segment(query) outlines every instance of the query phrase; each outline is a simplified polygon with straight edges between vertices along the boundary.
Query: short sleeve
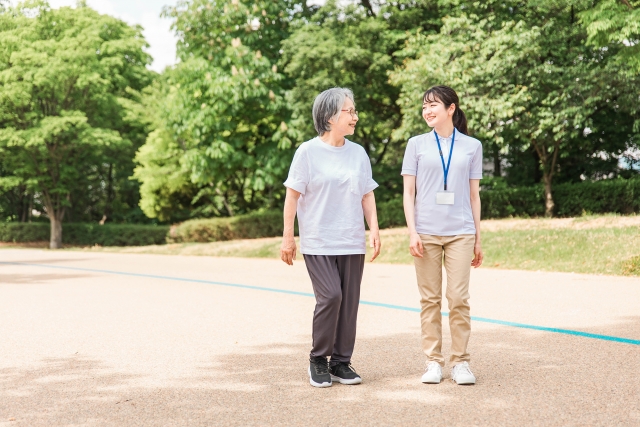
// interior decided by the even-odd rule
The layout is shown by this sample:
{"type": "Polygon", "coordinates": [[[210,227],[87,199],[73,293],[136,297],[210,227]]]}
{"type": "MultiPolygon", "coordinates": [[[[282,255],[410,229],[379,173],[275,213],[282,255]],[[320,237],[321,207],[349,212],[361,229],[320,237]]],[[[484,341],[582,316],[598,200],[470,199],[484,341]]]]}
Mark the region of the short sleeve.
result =
{"type": "Polygon", "coordinates": [[[309,182],[309,163],[307,160],[306,150],[301,150],[299,147],[295,154],[291,164],[287,180],[284,183],[285,186],[294,190],[304,195],[306,191],[306,188],[309,182]]]}
{"type": "Polygon", "coordinates": [[[368,157],[365,152],[365,167],[366,181],[364,194],[367,194],[377,188],[379,185],[373,180],[372,175],[372,170],[371,163],[369,157],[368,157]]]}
{"type": "Polygon", "coordinates": [[[470,168],[469,179],[482,179],[483,173],[482,167],[483,165],[483,156],[482,145],[479,143],[477,148],[471,160],[470,164],[470,168]]]}
{"type": "Polygon", "coordinates": [[[408,175],[415,176],[417,175],[418,163],[417,153],[416,142],[415,138],[411,138],[408,142],[405,152],[402,167],[401,175],[408,175]]]}

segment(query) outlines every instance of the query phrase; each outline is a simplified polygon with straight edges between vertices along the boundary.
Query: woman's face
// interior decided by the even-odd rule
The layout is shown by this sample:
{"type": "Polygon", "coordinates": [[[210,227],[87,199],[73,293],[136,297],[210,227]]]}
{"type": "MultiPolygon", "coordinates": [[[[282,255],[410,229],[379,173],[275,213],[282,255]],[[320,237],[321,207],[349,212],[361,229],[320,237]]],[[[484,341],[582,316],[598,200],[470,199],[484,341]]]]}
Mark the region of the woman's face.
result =
{"type": "Polygon", "coordinates": [[[358,121],[358,117],[356,113],[353,101],[348,98],[346,98],[337,120],[333,119],[329,121],[332,131],[341,136],[350,135],[354,134],[356,124],[358,121]]]}
{"type": "Polygon", "coordinates": [[[429,127],[434,128],[451,121],[455,110],[455,105],[451,104],[447,110],[441,100],[433,99],[424,101],[423,106],[422,115],[429,127]]]}

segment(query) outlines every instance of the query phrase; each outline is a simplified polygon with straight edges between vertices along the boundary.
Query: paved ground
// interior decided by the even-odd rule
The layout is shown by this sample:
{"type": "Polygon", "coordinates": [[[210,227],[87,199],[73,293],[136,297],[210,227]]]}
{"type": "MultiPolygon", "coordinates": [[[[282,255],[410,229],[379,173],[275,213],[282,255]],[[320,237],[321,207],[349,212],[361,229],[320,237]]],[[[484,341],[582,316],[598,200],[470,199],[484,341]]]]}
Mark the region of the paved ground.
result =
{"type": "MultiPolygon", "coordinates": [[[[308,293],[312,290],[302,261],[291,267],[272,260],[65,252],[3,249],[0,256],[0,426],[77,426],[352,425],[581,426],[640,425],[640,279],[480,269],[472,275],[472,314],[476,317],[627,339],[629,343],[474,321],[470,348],[477,386],[460,387],[447,380],[438,386],[419,383],[424,361],[420,350],[418,313],[400,307],[418,308],[418,298],[412,266],[366,264],[362,299],[401,308],[361,305],[354,365],[364,379],[363,385],[315,389],[308,385],[306,373],[314,299],[303,295],[205,283],[222,282],[308,293]],[[148,276],[168,276],[193,280],[183,281],[148,276]]],[[[451,342],[445,326],[445,348],[451,342]]]]}

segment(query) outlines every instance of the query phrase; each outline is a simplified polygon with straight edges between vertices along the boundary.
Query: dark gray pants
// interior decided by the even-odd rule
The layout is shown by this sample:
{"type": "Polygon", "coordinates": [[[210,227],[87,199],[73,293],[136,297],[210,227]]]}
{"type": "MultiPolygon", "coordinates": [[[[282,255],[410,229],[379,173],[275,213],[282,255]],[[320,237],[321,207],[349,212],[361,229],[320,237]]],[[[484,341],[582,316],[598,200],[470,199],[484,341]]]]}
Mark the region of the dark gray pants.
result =
{"type": "Polygon", "coordinates": [[[331,356],[331,365],[340,362],[350,362],[355,343],[357,316],[360,294],[360,287],[362,279],[365,257],[364,253],[354,255],[304,255],[305,263],[311,279],[316,300],[313,324],[311,357],[324,356],[331,356]]]}

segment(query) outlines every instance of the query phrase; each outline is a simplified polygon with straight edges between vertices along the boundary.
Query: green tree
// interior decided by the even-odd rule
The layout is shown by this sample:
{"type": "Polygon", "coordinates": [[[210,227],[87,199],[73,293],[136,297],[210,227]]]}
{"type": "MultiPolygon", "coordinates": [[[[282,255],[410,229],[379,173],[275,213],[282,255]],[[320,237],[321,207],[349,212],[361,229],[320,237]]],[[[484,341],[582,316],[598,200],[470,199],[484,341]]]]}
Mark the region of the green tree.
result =
{"type": "Polygon", "coordinates": [[[342,6],[334,0],[328,2],[312,16],[299,19],[294,26],[295,30],[283,44],[282,64],[286,73],[295,83],[286,96],[288,106],[292,111],[292,117],[288,123],[290,138],[299,144],[315,135],[311,111],[314,98],[322,91],[335,86],[348,87],[353,90],[360,119],[353,139],[364,147],[372,162],[376,178],[381,184],[376,197],[380,200],[390,198],[399,193],[401,181],[397,171],[403,152],[403,142],[392,138],[392,132],[401,125],[402,117],[398,100],[401,90],[389,82],[389,73],[394,70],[395,60],[394,55],[403,48],[407,39],[418,31],[429,34],[438,32],[442,24],[441,19],[452,8],[447,5],[440,5],[435,1],[405,1],[385,3],[375,8],[367,0],[342,6]]]}
{"type": "Polygon", "coordinates": [[[291,82],[277,69],[282,41],[289,36],[289,22],[300,14],[309,14],[305,1],[281,0],[276,2],[260,0],[240,2],[236,0],[222,1],[191,0],[179,2],[175,8],[166,8],[164,14],[174,19],[173,27],[179,37],[178,52],[181,62],[166,72],[160,85],[155,88],[150,96],[157,113],[157,127],[138,154],[136,177],[142,184],[141,206],[147,215],[165,220],[185,219],[177,215],[206,216],[234,215],[274,204],[279,196],[282,176],[286,170],[289,153],[281,149],[290,146],[284,123],[288,113],[283,97],[284,91],[291,82]],[[160,158],[154,155],[151,146],[165,146],[177,159],[160,158]],[[185,204],[185,196],[191,198],[191,212],[185,204]],[[176,184],[166,188],[161,184],[168,180],[176,184]]]}
{"type": "Polygon", "coordinates": [[[601,0],[596,2],[594,6],[580,13],[580,18],[586,27],[588,35],[588,43],[601,48],[615,45],[619,47],[619,60],[622,66],[620,71],[635,74],[640,73],[640,0],[601,0]]]}
{"type": "MultiPolygon", "coordinates": [[[[584,11],[586,2],[576,2],[570,5],[549,1],[540,1],[524,5],[516,1],[496,14],[466,13],[446,19],[440,34],[429,36],[419,34],[410,40],[403,54],[413,57],[393,74],[393,81],[403,89],[400,100],[404,116],[403,125],[396,131],[396,137],[404,138],[424,127],[419,114],[421,90],[435,84],[448,84],[460,92],[463,109],[469,114],[471,131],[490,147],[508,150],[510,146],[531,147],[538,160],[546,197],[546,215],[552,215],[554,207],[552,185],[554,177],[571,150],[571,144],[585,142],[585,132],[599,107],[631,87],[629,80],[621,81],[616,77],[618,70],[611,58],[617,53],[614,45],[609,50],[595,49],[586,45],[586,33],[575,15],[581,6],[584,11]]],[[[484,5],[490,9],[492,1],[484,5]]]]}
{"type": "Polygon", "coordinates": [[[142,50],[146,45],[139,27],[132,27],[117,19],[99,14],[80,2],[77,9],[67,8],[51,9],[46,1],[28,1],[0,12],[0,150],[5,174],[0,180],[0,188],[21,188],[41,201],[51,225],[50,248],[60,248],[62,243],[62,221],[74,202],[72,196],[87,191],[87,179],[106,163],[115,164],[119,152],[128,150],[133,144],[127,131],[134,127],[140,131],[141,125],[132,120],[130,108],[137,98],[138,91],[150,82],[151,74],[146,68],[151,58],[142,50]]]}

